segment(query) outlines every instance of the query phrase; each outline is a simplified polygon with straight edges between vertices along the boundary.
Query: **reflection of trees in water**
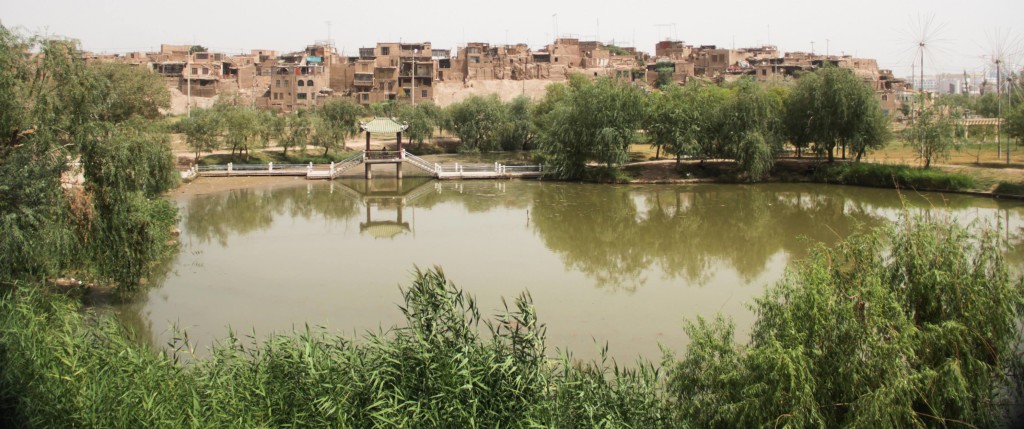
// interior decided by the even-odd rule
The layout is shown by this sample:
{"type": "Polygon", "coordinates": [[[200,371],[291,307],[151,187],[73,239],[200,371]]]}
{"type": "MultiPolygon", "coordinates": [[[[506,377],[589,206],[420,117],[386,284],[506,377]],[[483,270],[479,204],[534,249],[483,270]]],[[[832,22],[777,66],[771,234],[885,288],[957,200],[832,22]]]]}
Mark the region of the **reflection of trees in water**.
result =
{"type": "Polygon", "coordinates": [[[538,182],[494,181],[435,181],[429,185],[433,186],[432,191],[422,194],[411,204],[417,207],[430,208],[443,204],[457,204],[463,207],[470,213],[483,213],[497,208],[520,209],[525,209],[529,207],[533,199],[534,190],[545,185],[538,182]]]}
{"type": "Polygon", "coordinates": [[[645,284],[644,271],[655,264],[669,277],[682,277],[693,283],[702,284],[713,274],[709,271],[720,263],[732,268],[744,279],[750,280],[764,272],[771,257],[781,251],[797,257],[803,257],[812,243],[832,243],[846,236],[860,223],[868,227],[881,224],[883,219],[873,214],[874,202],[859,199],[831,189],[826,194],[819,190],[803,192],[798,187],[778,188],[765,186],[629,187],[550,185],[537,190],[533,207],[532,223],[546,245],[561,255],[565,264],[594,278],[602,285],[630,290],[645,284]]]}
{"type": "Polygon", "coordinates": [[[319,217],[328,220],[344,220],[357,215],[360,202],[351,195],[338,191],[333,192],[329,186],[316,185],[269,189],[237,189],[214,195],[198,196],[188,202],[183,215],[184,233],[202,242],[216,240],[223,246],[227,246],[227,238],[231,235],[241,235],[270,228],[276,215],[284,215],[309,219],[319,217]]]}

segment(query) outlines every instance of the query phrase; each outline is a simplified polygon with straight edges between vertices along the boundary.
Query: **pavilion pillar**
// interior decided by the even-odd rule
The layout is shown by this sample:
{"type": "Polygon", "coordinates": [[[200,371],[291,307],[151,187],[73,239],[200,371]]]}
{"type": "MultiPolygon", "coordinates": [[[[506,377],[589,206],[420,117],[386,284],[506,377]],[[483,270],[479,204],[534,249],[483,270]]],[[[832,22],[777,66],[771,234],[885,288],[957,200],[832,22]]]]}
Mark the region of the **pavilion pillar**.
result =
{"type": "Polygon", "coordinates": [[[368,163],[365,163],[365,178],[369,180],[370,179],[372,179],[372,164],[368,163]]]}
{"type": "Polygon", "coordinates": [[[403,133],[399,132],[397,134],[397,151],[400,152],[402,151],[402,134],[403,133]]]}
{"type": "Polygon", "coordinates": [[[368,131],[365,132],[366,136],[366,146],[365,150],[368,151],[370,150],[370,141],[371,133],[368,131]]]}
{"type": "Polygon", "coordinates": [[[397,179],[401,180],[403,177],[402,166],[402,162],[400,161],[396,163],[395,162],[396,169],[396,173],[397,179]]]}

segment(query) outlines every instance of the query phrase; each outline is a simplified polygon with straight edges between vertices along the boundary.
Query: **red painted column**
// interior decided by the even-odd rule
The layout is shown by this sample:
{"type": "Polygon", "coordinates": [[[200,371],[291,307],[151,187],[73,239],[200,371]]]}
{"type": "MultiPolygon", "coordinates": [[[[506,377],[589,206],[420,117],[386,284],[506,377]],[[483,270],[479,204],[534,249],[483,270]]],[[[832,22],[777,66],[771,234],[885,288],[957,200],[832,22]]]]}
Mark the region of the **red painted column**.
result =
{"type": "Polygon", "coordinates": [[[369,151],[370,149],[370,133],[369,131],[365,131],[366,135],[366,151],[369,151]]]}
{"type": "Polygon", "coordinates": [[[402,134],[403,133],[399,132],[397,134],[397,151],[401,152],[402,148],[402,134]]]}

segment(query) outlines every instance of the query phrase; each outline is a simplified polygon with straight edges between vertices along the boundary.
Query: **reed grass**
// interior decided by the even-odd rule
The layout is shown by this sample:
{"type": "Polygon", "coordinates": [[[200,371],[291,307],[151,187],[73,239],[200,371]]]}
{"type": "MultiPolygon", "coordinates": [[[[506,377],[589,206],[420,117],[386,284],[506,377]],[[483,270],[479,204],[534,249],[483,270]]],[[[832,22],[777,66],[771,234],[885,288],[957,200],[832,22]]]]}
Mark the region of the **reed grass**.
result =
{"type": "Polygon", "coordinates": [[[520,295],[504,313],[484,321],[473,299],[450,283],[439,268],[420,272],[402,297],[406,325],[353,340],[312,327],[290,335],[274,336],[259,343],[233,334],[213,347],[209,358],[186,357],[190,348],[183,339],[174,351],[157,353],[131,340],[131,336],[112,316],[82,309],[77,302],[65,296],[40,292],[38,288],[21,287],[0,298],[0,359],[4,369],[0,377],[0,425],[7,427],[92,427],[115,428],[162,427],[461,427],[646,427],[667,415],[658,399],[658,372],[649,363],[630,370],[606,363],[577,364],[567,355],[553,362],[545,357],[544,328],[538,321],[528,294],[520,295]]]}

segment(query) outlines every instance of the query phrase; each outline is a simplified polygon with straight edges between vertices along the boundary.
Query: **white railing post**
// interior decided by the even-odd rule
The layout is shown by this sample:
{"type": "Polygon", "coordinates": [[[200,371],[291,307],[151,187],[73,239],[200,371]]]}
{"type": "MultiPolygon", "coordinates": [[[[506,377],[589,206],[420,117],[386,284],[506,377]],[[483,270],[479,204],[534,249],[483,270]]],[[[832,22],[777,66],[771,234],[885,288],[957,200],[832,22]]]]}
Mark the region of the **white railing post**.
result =
{"type": "Polygon", "coordinates": [[[230,161],[227,165],[227,174],[229,175],[232,173],[233,169],[233,163],[231,162],[230,161]]]}
{"type": "Polygon", "coordinates": [[[313,163],[311,162],[309,162],[307,168],[307,174],[308,174],[312,173],[313,169],[313,163]]]}
{"type": "Polygon", "coordinates": [[[268,165],[268,171],[273,171],[273,162],[270,162],[268,165]]]}
{"type": "Polygon", "coordinates": [[[498,162],[495,162],[494,165],[494,169],[495,173],[500,173],[500,167],[498,162]]]}
{"type": "Polygon", "coordinates": [[[330,175],[333,179],[333,177],[335,173],[335,164],[336,163],[332,162],[330,164],[330,175]]]}

